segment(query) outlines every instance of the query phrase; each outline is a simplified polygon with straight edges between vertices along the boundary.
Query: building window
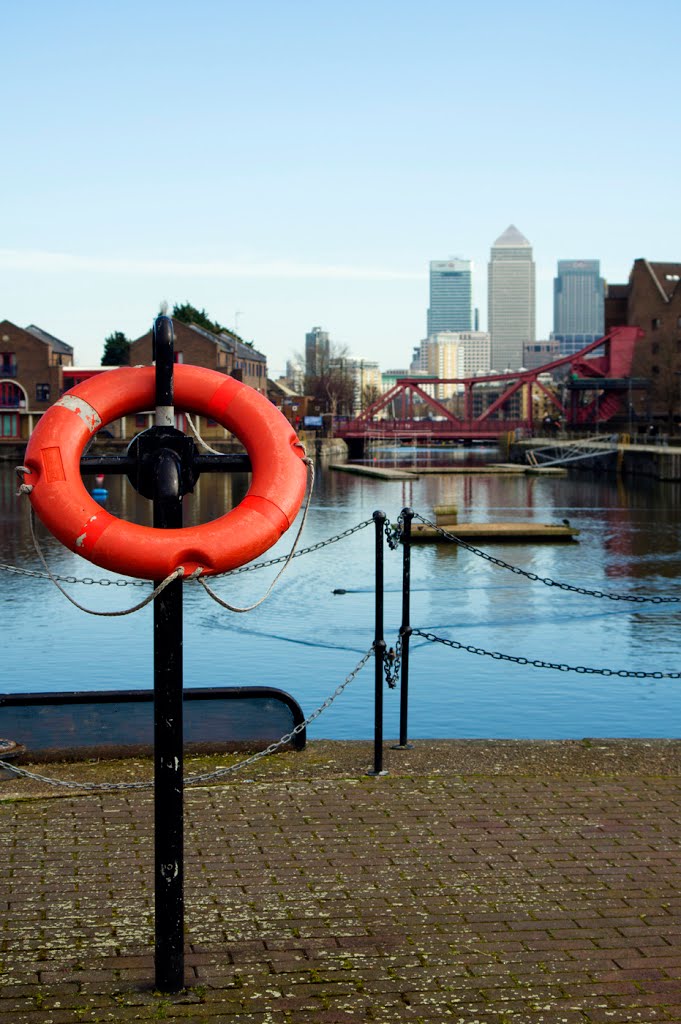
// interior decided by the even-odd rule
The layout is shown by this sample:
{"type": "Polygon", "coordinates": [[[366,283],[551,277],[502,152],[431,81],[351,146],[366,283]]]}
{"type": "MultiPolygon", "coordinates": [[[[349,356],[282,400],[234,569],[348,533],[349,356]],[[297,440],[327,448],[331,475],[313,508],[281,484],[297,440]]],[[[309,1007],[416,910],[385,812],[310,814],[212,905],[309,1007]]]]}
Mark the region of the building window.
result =
{"type": "Polygon", "coordinates": [[[655,317],[656,318],[652,318],[651,325],[652,330],[657,330],[660,328],[661,324],[661,318],[655,317]]]}
{"type": "Polygon", "coordinates": [[[47,383],[38,383],[36,386],[36,401],[43,402],[50,401],[50,385],[47,383]]]}
{"type": "Polygon", "coordinates": [[[17,384],[6,381],[0,381],[0,407],[5,408],[19,408],[25,404],[22,391],[17,384]]]}
{"type": "Polygon", "coordinates": [[[19,421],[19,415],[11,413],[0,413],[0,437],[7,438],[17,438],[20,436],[19,421]]]}
{"type": "Polygon", "coordinates": [[[651,346],[651,350],[652,354],[658,354],[660,346],[658,342],[653,342],[651,346]]]}
{"type": "Polygon", "coordinates": [[[0,352],[0,376],[7,377],[16,377],[17,371],[16,356],[14,352],[0,352]]]}

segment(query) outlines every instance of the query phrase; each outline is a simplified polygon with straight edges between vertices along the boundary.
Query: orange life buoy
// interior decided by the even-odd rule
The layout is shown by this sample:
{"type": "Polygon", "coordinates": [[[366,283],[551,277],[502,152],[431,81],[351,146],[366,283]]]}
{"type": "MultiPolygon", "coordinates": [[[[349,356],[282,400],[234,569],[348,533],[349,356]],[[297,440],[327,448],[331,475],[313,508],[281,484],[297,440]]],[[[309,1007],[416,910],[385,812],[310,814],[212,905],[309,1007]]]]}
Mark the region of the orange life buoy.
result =
{"type": "Polygon", "coordinates": [[[155,367],[127,367],[105,371],[72,388],[42,416],[32,434],[26,450],[24,484],[31,485],[30,498],[34,510],[46,527],[67,547],[102,567],[121,574],[156,580],[165,578],[181,565],[187,574],[201,568],[201,575],[213,575],[242,565],[269,549],[291,525],[302,503],[306,484],[305,454],[289,422],[266,398],[253,389],[217,371],[179,363],[174,368],[174,402],[178,409],[203,415],[219,422],[243,443],[252,461],[252,478],[248,493],[238,506],[217,519],[198,526],[162,530],[120,520],[97,504],[83,485],[79,460],[88,441],[97,430],[119,417],[153,408],[155,399],[155,367]]]}

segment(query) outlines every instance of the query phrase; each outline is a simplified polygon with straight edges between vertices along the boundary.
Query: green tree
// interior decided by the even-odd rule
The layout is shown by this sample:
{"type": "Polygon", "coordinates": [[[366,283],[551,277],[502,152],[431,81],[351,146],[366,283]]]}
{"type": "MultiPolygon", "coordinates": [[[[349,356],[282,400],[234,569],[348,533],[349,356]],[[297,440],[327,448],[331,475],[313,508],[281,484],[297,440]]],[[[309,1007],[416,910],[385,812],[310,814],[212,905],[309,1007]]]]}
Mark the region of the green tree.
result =
{"type": "Polygon", "coordinates": [[[105,338],[104,349],[101,360],[101,366],[108,366],[129,365],[130,361],[130,341],[123,332],[116,331],[105,338]]]}
{"type": "Polygon", "coordinates": [[[249,347],[254,349],[254,341],[246,341],[233,331],[216,321],[212,321],[204,309],[200,310],[187,302],[173,305],[172,317],[183,323],[196,325],[211,333],[218,334],[226,334],[249,347]]]}
{"type": "Polygon", "coordinates": [[[216,321],[212,321],[206,313],[205,309],[200,310],[187,302],[182,304],[176,304],[173,306],[172,317],[177,320],[183,323],[196,325],[211,333],[218,334],[228,330],[216,321]]]}

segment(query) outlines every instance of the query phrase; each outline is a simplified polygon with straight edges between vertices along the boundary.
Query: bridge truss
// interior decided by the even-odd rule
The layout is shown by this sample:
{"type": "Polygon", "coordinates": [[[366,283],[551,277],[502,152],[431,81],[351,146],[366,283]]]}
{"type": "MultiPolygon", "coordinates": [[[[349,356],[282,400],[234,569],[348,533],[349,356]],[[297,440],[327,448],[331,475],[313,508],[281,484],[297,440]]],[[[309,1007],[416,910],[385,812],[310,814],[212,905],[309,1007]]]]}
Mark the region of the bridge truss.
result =
{"type": "Polygon", "coordinates": [[[631,370],[635,347],[644,333],[637,327],[617,327],[576,353],[562,357],[535,369],[465,378],[429,379],[410,377],[401,378],[384,394],[365,409],[357,418],[337,428],[336,434],[349,442],[379,439],[390,441],[497,439],[504,434],[517,429],[531,432],[535,425],[535,396],[543,395],[542,409],[551,411],[548,417],[568,427],[587,427],[604,423],[631,405],[632,391],[647,387],[647,382],[631,378],[631,370]],[[449,385],[454,397],[446,400],[434,397],[449,385]],[[542,378],[548,374],[560,383],[549,385],[542,378]]]}

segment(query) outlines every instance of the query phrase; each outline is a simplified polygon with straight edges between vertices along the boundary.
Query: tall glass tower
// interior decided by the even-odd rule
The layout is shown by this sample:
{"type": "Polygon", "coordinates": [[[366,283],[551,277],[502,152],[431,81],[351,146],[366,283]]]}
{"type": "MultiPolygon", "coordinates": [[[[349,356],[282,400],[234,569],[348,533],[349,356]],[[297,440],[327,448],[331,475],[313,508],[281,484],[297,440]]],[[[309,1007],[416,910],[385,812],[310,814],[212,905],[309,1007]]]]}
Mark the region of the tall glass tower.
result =
{"type": "Polygon", "coordinates": [[[561,354],[572,354],[591,342],[603,336],[604,330],[604,311],[605,281],[600,275],[600,260],[559,260],[557,267],[557,276],[554,280],[554,321],[553,338],[559,341],[561,354]]]}
{"type": "Polygon", "coordinates": [[[517,370],[522,364],[524,346],[535,342],[535,268],[531,244],[512,224],[495,242],[491,249],[490,261],[488,265],[488,330],[491,336],[491,368],[501,372],[506,369],[517,370]]]}
{"type": "Polygon", "coordinates": [[[321,327],[315,326],[305,336],[305,374],[309,377],[318,377],[328,370],[330,351],[329,333],[321,329],[321,327]]]}
{"type": "Polygon", "coordinates": [[[427,333],[428,337],[443,331],[471,331],[472,303],[471,262],[467,260],[452,259],[448,261],[430,261],[430,301],[427,320],[427,333]]]}

